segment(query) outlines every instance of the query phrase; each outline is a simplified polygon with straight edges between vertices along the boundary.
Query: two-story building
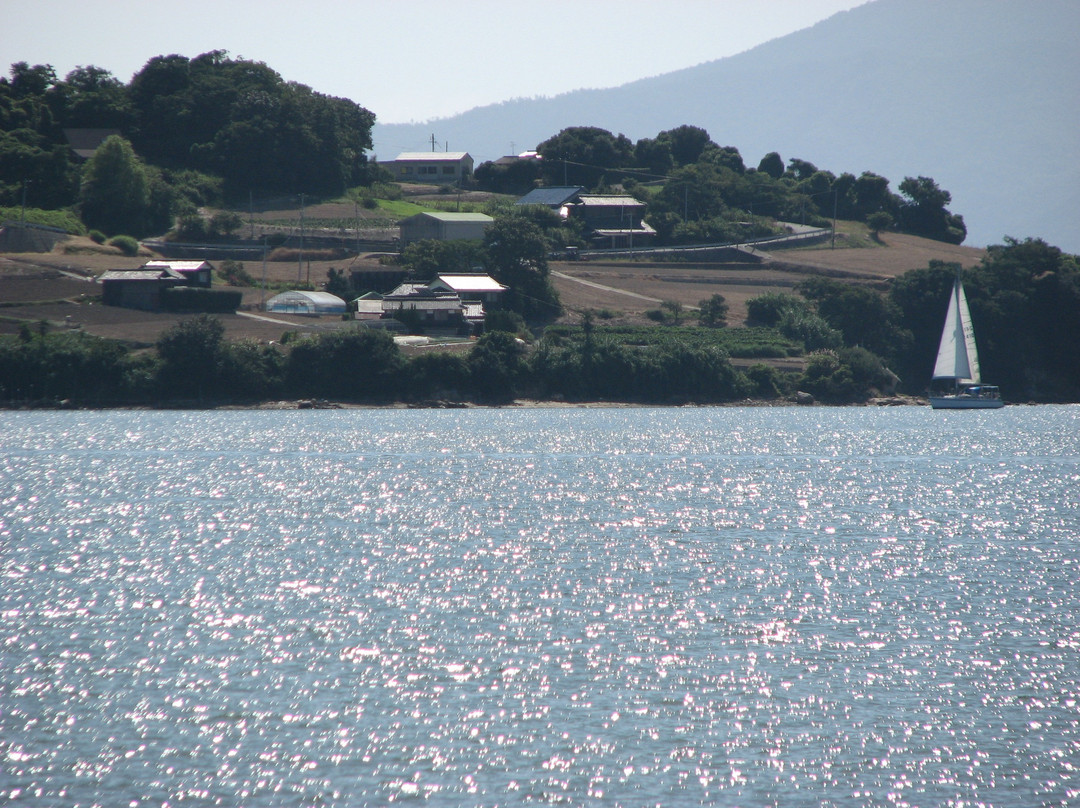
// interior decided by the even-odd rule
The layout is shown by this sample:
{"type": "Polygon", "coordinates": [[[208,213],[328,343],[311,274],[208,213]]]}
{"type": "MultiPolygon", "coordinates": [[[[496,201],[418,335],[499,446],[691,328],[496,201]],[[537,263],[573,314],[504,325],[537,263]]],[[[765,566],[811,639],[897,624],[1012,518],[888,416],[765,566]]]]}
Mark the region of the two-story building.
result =
{"type": "Polygon", "coordinates": [[[508,288],[483,273],[474,274],[439,275],[429,283],[406,282],[381,299],[383,318],[397,318],[407,311],[420,325],[438,327],[466,327],[473,331],[480,329],[484,323],[486,305],[494,304],[508,288]]]}
{"type": "Polygon", "coordinates": [[[403,152],[393,161],[379,163],[393,173],[394,181],[442,184],[460,184],[473,176],[474,159],[466,152],[403,152]]]}
{"type": "Polygon", "coordinates": [[[592,245],[598,248],[629,248],[650,244],[657,232],[643,220],[647,205],[628,195],[579,194],[575,199],[565,205],[568,217],[582,221],[592,245]]]}

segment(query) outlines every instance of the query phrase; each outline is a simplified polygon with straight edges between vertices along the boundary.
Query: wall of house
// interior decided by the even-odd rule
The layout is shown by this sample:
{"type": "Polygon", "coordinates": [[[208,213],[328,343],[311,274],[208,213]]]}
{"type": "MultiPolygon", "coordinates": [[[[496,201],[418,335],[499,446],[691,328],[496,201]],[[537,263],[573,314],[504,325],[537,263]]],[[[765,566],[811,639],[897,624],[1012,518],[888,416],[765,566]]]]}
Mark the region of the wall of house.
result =
{"type": "Polygon", "coordinates": [[[437,184],[456,183],[472,173],[472,166],[468,161],[462,160],[426,160],[424,161],[393,161],[390,169],[396,181],[421,182],[437,184]]]}
{"type": "Polygon", "coordinates": [[[102,283],[102,301],[104,305],[151,311],[155,311],[160,308],[160,292],[163,287],[162,281],[131,281],[115,280],[102,283]]]}
{"type": "Polygon", "coordinates": [[[479,240],[483,239],[486,222],[446,222],[422,216],[401,225],[401,235],[403,245],[426,239],[444,240],[479,240]]]}

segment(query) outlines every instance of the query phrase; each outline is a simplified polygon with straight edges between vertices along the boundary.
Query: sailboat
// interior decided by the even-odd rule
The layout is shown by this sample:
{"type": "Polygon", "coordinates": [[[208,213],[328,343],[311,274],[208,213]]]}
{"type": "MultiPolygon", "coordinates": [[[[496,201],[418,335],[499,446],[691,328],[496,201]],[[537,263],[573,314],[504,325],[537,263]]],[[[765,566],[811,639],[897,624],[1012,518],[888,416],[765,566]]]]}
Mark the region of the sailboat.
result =
{"type": "Polygon", "coordinates": [[[962,282],[958,273],[954,283],[934,369],[932,384],[939,390],[944,386],[948,388],[948,392],[931,392],[929,397],[932,409],[995,409],[1003,407],[1004,403],[996,386],[982,384],[973,328],[962,282]]]}

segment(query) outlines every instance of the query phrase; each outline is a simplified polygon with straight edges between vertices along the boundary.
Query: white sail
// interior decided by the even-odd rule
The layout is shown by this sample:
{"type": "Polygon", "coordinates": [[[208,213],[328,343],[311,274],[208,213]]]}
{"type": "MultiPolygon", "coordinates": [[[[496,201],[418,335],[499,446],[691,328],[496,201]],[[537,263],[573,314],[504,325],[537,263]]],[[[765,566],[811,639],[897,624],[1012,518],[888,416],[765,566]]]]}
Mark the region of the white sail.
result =
{"type": "Polygon", "coordinates": [[[934,379],[953,379],[959,384],[980,384],[980,370],[970,315],[963,287],[958,277],[954,285],[943,330],[933,374],[934,379]]]}

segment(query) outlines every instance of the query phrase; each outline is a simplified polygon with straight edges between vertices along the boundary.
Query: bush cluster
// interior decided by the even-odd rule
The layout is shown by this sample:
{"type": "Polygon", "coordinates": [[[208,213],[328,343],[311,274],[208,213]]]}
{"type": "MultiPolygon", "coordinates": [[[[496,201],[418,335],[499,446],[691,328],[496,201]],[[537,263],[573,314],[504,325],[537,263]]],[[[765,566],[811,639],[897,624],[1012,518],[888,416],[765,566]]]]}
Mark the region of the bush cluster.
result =
{"type": "MultiPolygon", "coordinates": [[[[763,389],[770,395],[782,388],[735,371],[722,348],[701,344],[682,344],[675,340],[650,346],[630,346],[595,335],[579,342],[557,336],[531,349],[515,332],[493,329],[481,337],[468,355],[427,354],[407,359],[387,332],[359,329],[288,339],[288,346],[224,340],[224,327],[218,318],[203,314],[184,321],[162,335],[154,352],[134,354],[118,343],[73,332],[49,333],[47,328],[27,329],[18,337],[0,337],[0,399],[9,404],[55,404],[65,400],[77,405],[133,404],[172,405],[254,402],[276,398],[319,398],[350,402],[383,402],[440,398],[496,403],[522,397],[619,400],[657,403],[720,402],[743,398],[763,389]]],[[[508,315],[499,328],[521,329],[521,319],[508,315]]]]}

